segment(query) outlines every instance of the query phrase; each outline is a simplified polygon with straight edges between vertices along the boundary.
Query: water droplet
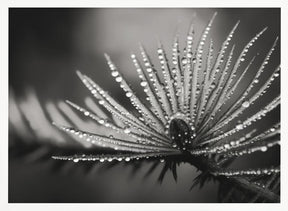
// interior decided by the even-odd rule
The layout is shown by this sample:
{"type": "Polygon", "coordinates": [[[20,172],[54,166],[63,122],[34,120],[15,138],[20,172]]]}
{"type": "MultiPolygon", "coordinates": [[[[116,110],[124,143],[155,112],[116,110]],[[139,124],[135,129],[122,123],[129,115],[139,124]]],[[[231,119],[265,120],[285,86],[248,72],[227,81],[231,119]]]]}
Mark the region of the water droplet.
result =
{"type": "Polygon", "coordinates": [[[159,48],[157,51],[159,53],[163,53],[163,50],[159,48]]]}
{"type": "Polygon", "coordinates": [[[126,95],[129,99],[132,95],[132,93],[131,92],[127,92],[126,95]]]}
{"type": "Polygon", "coordinates": [[[131,128],[125,128],[124,131],[124,133],[129,134],[131,132],[130,129],[131,128]]]}
{"type": "Polygon", "coordinates": [[[112,71],[111,74],[114,78],[115,77],[119,75],[118,71],[112,71]]]}
{"type": "Polygon", "coordinates": [[[89,116],[91,114],[87,111],[85,112],[84,113],[85,116],[89,116]]]}
{"type": "Polygon", "coordinates": [[[268,148],[266,146],[262,146],[261,149],[262,152],[266,152],[268,148]]]}
{"type": "Polygon", "coordinates": [[[117,81],[115,82],[121,82],[122,81],[122,77],[118,76],[118,78],[117,76],[115,80],[117,81]]]}
{"type": "Polygon", "coordinates": [[[74,158],[73,161],[74,162],[76,163],[80,161],[79,160],[78,158],[74,158]]]}
{"type": "Polygon", "coordinates": [[[193,40],[193,37],[192,36],[188,36],[187,39],[189,40],[193,40]]]}
{"type": "Polygon", "coordinates": [[[187,64],[188,62],[189,61],[185,58],[182,59],[182,64],[187,64]]]}
{"type": "Polygon", "coordinates": [[[275,131],[275,128],[271,128],[270,131],[273,132],[275,131]]]}
{"type": "Polygon", "coordinates": [[[130,158],[128,157],[126,158],[125,159],[126,162],[130,161],[130,158]]]}
{"type": "Polygon", "coordinates": [[[260,80],[256,79],[255,78],[254,83],[259,83],[259,81],[260,80]]]}
{"type": "Polygon", "coordinates": [[[225,143],[224,148],[228,149],[230,147],[229,144],[226,144],[225,143]]]}
{"type": "Polygon", "coordinates": [[[236,129],[240,130],[243,129],[243,125],[241,124],[240,124],[236,126],[236,129]]]}
{"type": "Polygon", "coordinates": [[[101,105],[105,104],[104,103],[104,101],[103,100],[99,100],[98,104],[99,103],[101,105]]]}
{"type": "Polygon", "coordinates": [[[99,123],[100,124],[104,124],[106,122],[102,119],[98,121],[99,123]]]}
{"type": "Polygon", "coordinates": [[[147,68],[147,72],[149,73],[152,72],[152,68],[147,68]]]}
{"type": "Polygon", "coordinates": [[[248,101],[246,101],[242,103],[242,107],[247,108],[250,106],[250,102],[248,101]]]}
{"type": "Polygon", "coordinates": [[[143,87],[145,87],[147,84],[147,82],[145,81],[143,81],[139,84],[143,87]]]}

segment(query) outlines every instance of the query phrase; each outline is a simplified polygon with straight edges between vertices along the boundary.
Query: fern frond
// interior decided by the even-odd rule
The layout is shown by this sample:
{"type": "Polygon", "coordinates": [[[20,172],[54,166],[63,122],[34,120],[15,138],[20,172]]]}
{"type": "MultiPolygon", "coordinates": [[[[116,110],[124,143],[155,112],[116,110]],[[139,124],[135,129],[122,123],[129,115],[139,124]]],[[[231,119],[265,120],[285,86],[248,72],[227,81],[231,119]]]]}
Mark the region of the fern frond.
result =
{"type": "MultiPolygon", "coordinates": [[[[180,50],[179,35],[175,37],[172,46],[172,57],[170,58],[162,43],[158,40],[157,56],[160,67],[159,71],[155,68],[144,47],[140,44],[140,53],[143,61],[133,53],[131,58],[140,79],[140,84],[146,95],[146,101],[136,95],[128,81],[114,63],[108,54],[105,55],[112,77],[124,92],[136,112],[131,112],[115,99],[88,76],[77,70],[77,75],[93,96],[96,103],[91,99],[86,99],[87,109],[70,101],[62,102],[58,107],[52,103],[47,106],[47,110],[56,127],[65,133],[60,134],[58,130],[51,129],[51,133],[56,140],[63,138],[64,143],[69,142],[66,135],[86,149],[90,153],[72,154],[55,154],[51,157],[56,160],[77,162],[81,161],[112,162],[114,166],[121,161],[131,162],[147,160],[153,163],[147,172],[146,176],[152,173],[161,161],[164,164],[157,181],[162,182],[167,172],[171,171],[175,180],[177,180],[177,165],[186,162],[194,166],[202,172],[194,181],[194,186],[198,184],[202,187],[205,182],[212,179],[220,181],[219,197],[220,201],[228,201],[279,202],[280,167],[269,167],[250,169],[244,169],[230,168],[232,162],[242,156],[256,152],[265,152],[274,146],[280,144],[280,122],[276,123],[267,129],[258,130],[256,125],[280,106],[280,95],[269,97],[269,101],[247,114],[246,113],[267,91],[280,74],[280,65],[275,67],[268,79],[262,81],[262,75],[265,71],[278,42],[278,36],[258,68],[254,67],[257,57],[248,58],[249,51],[264,34],[267,28],[261,30],[247,42],[238,55],[234,45],[230,47],[240,22],[236,22],[221,45],[215,57],[212,38],[208,44],[208,37],[217,13],[215,13],[201,33],[199,40],[195,39],[195,32],[192,24],[188,30],[184,51],[180,50]],[[91,121],[94,126],[101,128],[105,133],[90,132],[91,125],[86,125],[78,119],[76,113],[79,113],[91,121]],[[60,109],[75,124],[71,126],[59,112],[60,109]],[[255,72],[251,79],[247,76],[254,68],[255,72]],[[248,80],[247,86],[241,89],[242,84],[248,80]],[[107,153],[98,152],[102,147],[107,153]],[[261,81],[262,85],[256,86],[261,81]]],[[[27,106],[23,105],[21,108],[27,113],[27,106]]],[[[134,164],[135,172],[141,166],[134,164]]],[[[32,156],[39,157],[36,151],[32,156]]],[[[48,153],[39,151],[40,154],[48,153]]]]}

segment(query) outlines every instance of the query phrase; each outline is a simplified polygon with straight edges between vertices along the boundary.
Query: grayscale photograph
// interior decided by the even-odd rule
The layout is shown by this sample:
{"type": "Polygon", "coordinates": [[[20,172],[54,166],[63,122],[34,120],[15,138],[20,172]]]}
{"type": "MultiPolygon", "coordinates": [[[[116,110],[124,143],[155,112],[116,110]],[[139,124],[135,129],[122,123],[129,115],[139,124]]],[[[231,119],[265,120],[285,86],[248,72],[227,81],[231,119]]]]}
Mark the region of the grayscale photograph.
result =
{"type": "Polygon", "coordinates": [[[12,7],[7,9],[9,17],[8,106],[9,111],[8,154],[8,203],[15,203],[281,203],[280,184],[280,83],[281,7],[197,8],[112,8],[82,7],[76,8],[12,7]]]}

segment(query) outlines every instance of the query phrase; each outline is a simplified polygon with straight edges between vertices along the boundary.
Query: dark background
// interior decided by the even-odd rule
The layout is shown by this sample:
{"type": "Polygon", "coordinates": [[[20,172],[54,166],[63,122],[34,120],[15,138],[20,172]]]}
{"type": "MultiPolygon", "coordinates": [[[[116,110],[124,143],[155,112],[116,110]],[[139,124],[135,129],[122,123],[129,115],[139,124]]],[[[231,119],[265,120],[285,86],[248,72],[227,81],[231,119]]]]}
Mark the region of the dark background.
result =
{"type": "MultiPolygon", "coordinates": [[[[156,62],[156,36],[161,39],[166,49],[170,47],[178,22],[183,41],[191,20],[196,17],[196,28],[199,35],[215,11],[219,12],[211,32],[215,45],[215,49],[219,48],[221,44],[237,20],[242,20],[233,40],[236,44],[236,52],[239,52],[249,39],[266,26],[270,27],[253,49],[251,54],[260,53],[259,64],[271,46],[275,38],[280,35],[280,9],[186,9],[88,9],[22,8],[10,8],[9,13],[9,81],[10,91],[13,90],[17,98],[22,99],[28,87],[36,90],[37,95],[42,103],[64,99],[69,99],[76,102],[81,102],[88,93],[76,76],[75,70],[79,69],[91,77],[103,87],[108,90],[121,102],[123,94],[111,78],[103,53],[109,53],[117,65],[139,92],[138,78],[128,55],[132,52],[138,52],[138,42],[144,43],[152,58],[156,62]]],[[[217,202],[217,183],[210,183],[200,190],[196,189],[188,191],[197,172],[194,168],[186,164],[179,167],[179,173],[178,183],[174,182],[171,173],[166,177],[162,185],[156,184],[158,170],[147,180],[143,180],[144,171],[149,168],[146,164],[132,179],[131,174],[131,168],[124,168],[120,165],[107,171],[97,171],[97,166],[94,173],[87,176],[80,169],[69,173],[51,173],[51,163],[28,163],[18,159],[9,158],[9,202],[217,202]]],[[[272,150],[264,156],[260,153],[257,159],[245,158],[238,162],[238,166],[245,166],[248,160],[251,165],[259,166],[263,164],[268,165],[274,162],[279,162],[279,154],[277,150],[272,150]],[[264,164],[262,157],[267,157],[264,164]]],[[[267,76],[280,61],[278,46],[276,52],[271,58],[272,62],[267,69],[267,76]]],[[[279,92],[279,84],[272,88],[271,93],[263,97],[263,101],[271,99],[274,94],[279,92]]],[[[279,110],[274,115],[267,118],[263,124],[279,120],[279,110]]]]}

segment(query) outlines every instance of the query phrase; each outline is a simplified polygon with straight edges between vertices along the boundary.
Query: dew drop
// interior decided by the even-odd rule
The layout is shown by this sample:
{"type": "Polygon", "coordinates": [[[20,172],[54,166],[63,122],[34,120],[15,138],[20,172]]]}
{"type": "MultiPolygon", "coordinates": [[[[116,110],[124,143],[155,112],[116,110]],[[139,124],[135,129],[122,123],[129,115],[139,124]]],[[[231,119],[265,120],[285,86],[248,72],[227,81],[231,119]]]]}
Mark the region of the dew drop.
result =
{"type": "Polygon", "coordinates": [[[268,147],[265,146],[261,147],[261,151],[264,152],[268,151],[267,150],[267,148],[268,147]]]}
{"type": "Polygon", "coordinates": [[[243,129],[243,125],[242,124],[238,124],[236,127],[236,129],[240,130],[243,129]]]}
{"type": "Polygon", "coordinates": [[[106,122],[102,119],[98,121],[99,123],[100,124],[104,124],[106,122]]]}
{"type": "Polygon", "coordinates": [[[99,102],[100,105],[103,105],[104,103],[103,99],[102,101],[101,99],[99,102]]]}
{"type": "Polygon", "coordinates": [[[129,99],[132,95],[132,93],[131,92],[127,92],[126,95],[129,99]]]}
{"type": "Polygon", "coordinates": [[[117,76],[115,80],[117,81],[115,82],[121,82],[122,81],[122,77],[118,76],[118,78],[117,76]]]}
{"type": "Polygon", "coordinates": [[[124,133],[129,134],[131,132],[129,128],[125,128],[124,131],[124,133]]]}
{"type": "Polygon", "coordinates": [[[229,147],[229,144],[225,144],[224,147],[224,148],[229,149],[230,145],[229,147]]]}
{"type": "Polygon", "coordinates": [[[114,78],[115,77],[119,75],[118,71],[112,71],[111,74],[114,78]]]}
{"type": "Polygon", "coordinates": [[[130,160],[130,158],[128,157],[124,159],[126,160],[124,161],[129,162],[130,160]]]}
{"type": "Polygon", "coordinates": [[[147,72],[149,73],[152,72],[152,68],[147,68],[147,72]]]}
{"type": "Polygon", "coordinates": [[[255,78],[254,83],[259,83],[259,81],[260,80],[256,79],[255,78]]]}
{"type": "Polygon", "coordinates": [[[270,131],[273,132],[275,131],[275,128],[271,128],[270,131]]]}
{"type": "Polygon", "coordinates": [[[85,112],[84,113],[85,116],[89,116],[90,113],[87,111],[85,112]]]}
{"type": "Polygon", "coordinates": [[[188,62],[189,61],[185,58],[182,59],[182,64],[187,64],[188,62]]]}
{"type": "Polygon", "coordinates": [[[163,53],[163,50],[159,48],[157,51],[159,53],[163,53]]]}
{"type": "Polygon", "coordinates": [[[76,159],[72,159],[74,160],[72,161],[76,163],[80,161],[79,160],[78,158],[74,158],[76,159]]]}
{"type": "Polygon", "coordinates": [[[242,103],[242,107],[247,108],[250,106],[250,102],[248,101],[246,101],[242,103]]]}
{"type": "Polygon", "coordinates": [[[191,36],[187,36],[188,41],[189,40],[193,40],[193,37],[191,36]]]}
{"type": "Polygon", "coordinates": [[[143,87],[145,87],[147,84],[147,82],[145,81],[143,81],[139,84],[143,87]]]}

